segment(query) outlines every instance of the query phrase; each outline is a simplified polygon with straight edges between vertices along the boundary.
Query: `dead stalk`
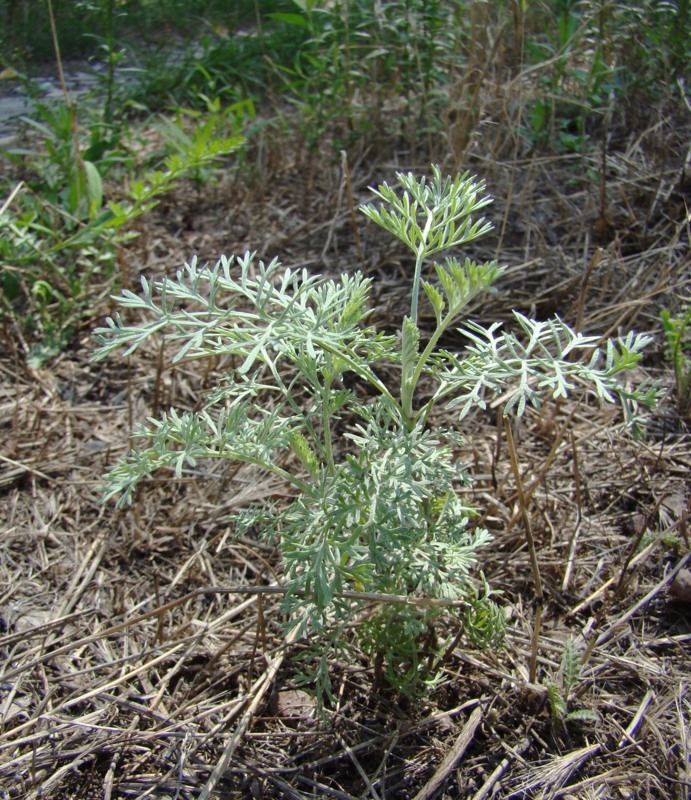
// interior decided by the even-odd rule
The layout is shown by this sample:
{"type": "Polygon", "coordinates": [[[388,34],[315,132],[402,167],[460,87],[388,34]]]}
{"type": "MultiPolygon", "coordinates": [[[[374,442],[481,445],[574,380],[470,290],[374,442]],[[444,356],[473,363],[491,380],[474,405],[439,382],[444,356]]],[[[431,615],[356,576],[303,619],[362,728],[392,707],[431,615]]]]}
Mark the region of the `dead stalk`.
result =
{"type": "Polygon", "coordinates": [[[573,461],[573,471],[576,501],[576,526],[570,542],[566,567],[562,583],[562,591],[566,591],[569,586],[574,563],[577,546],[581,530],[582,520],[582,502],[579,461],[575,438],[573,432],[571,434],[571,445],[573,461]]]}
{"type": "Polygon", "coordinates": [[[585,303],[588,287],[592,273],[596,266],[600,263],[602,256],[602,248],[597,248],[590,261],[586,269],[582,279],[577,307],[576,318],[574,325],[576,330],[580,330],[582,326],[585,308],[585,303]]]}
{"type": "Polygon", "coordinates": [[[533,629],[529,670],[529,683],[537,683],[537,669],[538,647],[542,612],[544,603],[543,591],[533,532],[524,494],[516,450],[509,419],[504,416],[504,422],[509,452],[516,483],[517,494],[525,529],[533,576],[535,591],[535,617],[533,629]]]}
{"type": "Polygon", "coordinates": [[[364,256],[357,219],[356,205],[355,205],[348,161],[346,151],[341,151],[343,178],[345,182],[346,193],[352,228],[359,260],[360,264],[364,266],[364,256]]]}

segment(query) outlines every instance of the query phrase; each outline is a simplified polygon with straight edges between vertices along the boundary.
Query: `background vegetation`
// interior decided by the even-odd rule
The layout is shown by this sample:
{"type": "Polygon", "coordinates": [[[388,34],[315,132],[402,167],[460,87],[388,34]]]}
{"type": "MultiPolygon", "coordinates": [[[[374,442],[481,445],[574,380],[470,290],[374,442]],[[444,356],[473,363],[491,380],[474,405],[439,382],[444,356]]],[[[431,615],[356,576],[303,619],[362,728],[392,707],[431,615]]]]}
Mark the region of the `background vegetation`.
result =
{"type": "MultiPolygon", "coordinates": [[[[688,607],[688,496],[691,329],[688,198],[691,178],[688,1],[544,0],[420,0],[242,1],[7,0],[0,5],[0,99],[24,99],[28,113],[3,125],[0,179],[0,322],[3,336],[0,471],[2,687],[0,699],[0,790],[6,797],[138,797],[155,788],[161,796],[390,797],[508,797],[519,791],[557,797],[566,784],[575,796],[685,797],[689,782],[688,607]],[[488,327],[518,311],[542,321],[558,315],[579,332],[610,337],[632,328],[656,339],[634,378],[659,380],[668,390],[638,446],[620,434],[617,418],[558,397],[514,428],[522,459],[514,464],[495,408],[472,410],[456,452],[476,478],[458,492],[495,539],[481,565],[508,626],[504,650],[485,652],[434,611],[411,628],[394,608],[369,624],[387,648],[400,638],[403,666],[434,665],[435,677],[417,702],[387,686],[382,649],[361,647],[346,626],[324,718],[296,685],[324,667],[304,641],[283,662],[281,606],[263,591],[281,572],[275,548],[257,539],[259,520],[237,533],[231,521],[259,497],[285,509],[290,498],[263,473],[212,466],[142,483],[132,508],[118,511],[100,504],[100,476],[124,451],[132,424],[169,407],[198,412],[199,396],[231,362],[172,363],[173,352],[153,336],[126,364],[91,363],[92,329],[114,310],[110,295],[138,287],[140,274],[165,277],[197,253],[201,261],[248,250],[337,279],[360,269],[371,282],[372,321],[387,334],[400,329],[416,264],[404,247],[365,223],[355,209],[370,198],[366,188],[401,173],[430,174],[430,162],[448,175],[469,170],[487,182],[495,231],[462,255],[505,266],[500,288],[469,303],[468,316],[488,327]],[[537,594],[545,623],[537,662],[528,657],[537,594]],[[539,593],[521,527],[529,528],[545,589],[539,593]]],[[[418,321],[423,343],[435,333],[433,308],[423,306],[418,321]]],[[[338,420],[334,441],[348,456],[348,421],[338,420]]],[[[468,343],[449,330],[439,344],[458,351],[468,343]]],[[[347,386],[366,405],[364,386],[347,386]]]]}

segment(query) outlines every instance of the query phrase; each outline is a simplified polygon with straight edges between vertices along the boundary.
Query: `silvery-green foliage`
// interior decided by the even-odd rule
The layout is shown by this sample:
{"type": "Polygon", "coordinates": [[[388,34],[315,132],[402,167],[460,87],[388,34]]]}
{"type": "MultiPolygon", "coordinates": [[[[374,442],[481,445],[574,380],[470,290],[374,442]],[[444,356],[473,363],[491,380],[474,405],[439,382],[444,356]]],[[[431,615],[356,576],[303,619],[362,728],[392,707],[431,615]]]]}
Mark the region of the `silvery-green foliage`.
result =
{"type": "Polygon", "coordinates": [[[489,203],[482,185],[466,175],[445,179],[435,166],[432,181],[399,173],[399,190],[384,184],[373,192],[380,203],[362,208],[368,217],[407,244],[415,258],[410,314],[403,318],[399,337],[384,335],[368,324],[370,280],[357,273],[332,280],[284,267],[275,259],[267,265],[250,252],[237,259],[223,257],[213,268],[191,261],[172,278],[143,282],[141,295],[125,290],[117,300],[121,307],[144,313],[144,320],[130,324],[117,315],[96,332],[100,345],[94,357],[102,359],[118,349],[128,355],[150,337],[159,335],[176,348],[175,361],[226,355],[234,365],[210,393],[199,413],[170,411],[134,431],[141,444],[107,473],[104,497],[130,503],[141,480],[162,467],[179,477],[205,459],[231,459],[260,467],[292,486],[293,501],[243,510],[236,516],[239,531],[258,527],[278,544],[283,564],[286,614],[289,628],[309,637],[320,649],[316,670],[318,692],[328,691],[327,656],[330,648],[347,646],[343,633],[355,618],[364,650],[386,657],[389,677],[401,688],[410,687],[445,650],[424,633],[440,615],[455,615],[469,641],[485,645],[500,639],[504,621],[483,578],[475,575],[479,549],[489,541],[488,533],[473,522],[474,512],[459,499],[458,487],[470,479],[454,456],[461,445],[457,431],[435,428],[431,415],[436,405],[463,417],[475,406],[485,407],[487,393],[507,392],[507,409],[519,414],[545,397],[564,397],[577,386],[587,386],[603,401],[622,400],[631,419],[633,403],[653,404],[656,387],[626,388],[618,382],[619,373],[636,365],[649,338],[630,334],[598,351],[596,338],[575,332],[559,319],[539,323],[516,313],[518,334],[469,322],[461,330],[469,344],[461,354],[439,348],[440,337],[456,323],[469,302],[491,286],[501,272],[495,261],[482,264],[450,256],[427,265],[430,257],[482,235],[491,226],[473,215],[489,203]],[[409,605],[379,603],[379,611],[365,610],[373,595],[410,597],[409,605]],[[418,320],[419,302],[429,302],[436,322],[431,330],[421,330],[418,320]],[[391,373],[401,375],[399,387],[392,386],[391,373]]]}
{"type": "MultiPolygon", "coordinates": [[[[490,203],[491,198],[479,196],[486,189],[483,182],[477,183],[467,175],[442,178],[440,168],[432,165],[433,178],[430,182],[424,176],[418,180],[411,174],[396,173],[403,192],[398,193],[385,182],[372,192],[382,201],[379,205],[369,204],[360,209],[366,216],[386,229],[406,244],[416,256],[415,270],[411,295],[411,320],[417,324],[421,277],[424,260],[438,253],[471,241],[488,232],[493,227],[482,218],[473,220],[472,214],[490,203]]],[[[456,314],[472,297],[472,293],[462,291],[469,282],[461,267],[457,274],[450,269],[439,277],[445,292],[449,288],[455,301],[456,314]]],[[[491,270],[496,266],[487,264],[486,269],[491,270]]]]}
{"type": "Polygon", "coordinates": [[[604,354],[596,347],[599,337],[578,334],[557,318],[544,322],[533,321],[514,311],[514,318],[524,333],[523,337],[501,330],[498,323],[487,328],[467,322],[462,332],[472,341],[461,358],[456,354],[442,352],[444,363],[440,373],[440,386],[432,402],[449,395],[453,398],[446,404],[449,409],[459,409],[459,417],[464,417],[474,405],[486,406],[483,397],[487,389],[498,391],[511,386],[504,412],[515,409],[522,415],[528,402],[539,408],[542,397],[565,398],[578,384],[590,387],[602,401],[613,402],[618,397],[621,401],[627,423],[637,435],[639,421],[634,415],[635,403],[653,405],[658,395],[657,387],[651,384],[630,390],[621,384],[618,377],[622,371],[634,368],[639,361],[642,351],[653,337],[630,333],[616,343],[608,342],[604,354]],[[586,357],[586,361],[572,361],[580,352],[586,357]]]}

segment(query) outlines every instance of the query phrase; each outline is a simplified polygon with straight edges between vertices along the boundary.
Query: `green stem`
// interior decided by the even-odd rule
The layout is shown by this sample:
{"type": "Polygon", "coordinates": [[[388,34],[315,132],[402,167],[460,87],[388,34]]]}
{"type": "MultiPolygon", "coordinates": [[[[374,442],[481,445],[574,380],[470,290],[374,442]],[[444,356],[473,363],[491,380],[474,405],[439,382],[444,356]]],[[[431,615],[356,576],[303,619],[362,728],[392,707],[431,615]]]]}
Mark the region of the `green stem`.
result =
{"type": "Polygon", "coordinates": [[[314,496],[315,489],[313,485],[298,478],[289,472],[274,464],[273,463],[235,453],[212,453],[204,453],[204,458],[217,458],[230,459],[244,463],[251,464],[259,467],[278,476],[298,489],[307,496],[314,496]]]}
{"type": "Polygon", "coordinates": [[[322,415],[324,455],[327,463],[327,468],[330,475],[335,475],[335,467],[332,442],[331,427],[331,394],[332,378],[328,377],[324,382],[322,389],[322,415]]]}
{"type": "Polygon", "coordinates": [[[411,310],[411,319],[417,324],[419,298],[419,294],[421,281],[421,276],[422,262],[425,255],[424,245],[421,245],[416,258],[415,271],[412,289],[411,310]]]}
{"type": "MultiPolygon", "coordinates": [[[[297,386],[300,379],[300,375],[296,375],[287,388],[279,376],[277,381],[280,390],[296,416],[302,419],[302,423],[312,440],[321,458],[326,459],[327,455],[324,445],[310,421],[304,409],[295,401],[294,396],[293,387],[297,386]]],[[[268,386],[263,388],[270,390],[272,387],[268,386]]]]}
{"type": "Polygon", "coordinates": [[[406,386],[402,386],[401,393],[401,402],[404,420],[407,428],[411,431],[424,415],[425,419],[432,407],[434,399],[429,402],[416,414],[413,410],[413,400],[417,384],[428,360],[436,348],[438,341],[449,326],[456,318],[462,306],[459,305],[448,312],[445,318],[437,327],[420,356],[411,377],[406,386]]]}
{"type": "Polygon", "coordinates": [[[361,362],[356,354],[352,354],[345,348],[339,349],[327,342],[320,339],[315,339],[315,341],[323,350],[331,355],[339,358],[347,365],[349,369],[376,389],[378,393],[388,400],[393,407],[400,409],[399,403],[387,388],[380,380],[369,366],[361,362]]]}
{"type": "Polygon", "coordinates": [[[412,289],[411,306],[411,318],[417,326],[419,298],[421,279],[422,263],[425,256],[429,255],[427,245],[427,240],[434,221],[434,211],[437,209],[427,209],[427,220],[424,228],[421,232],[421,241],[416,253],[416,260],[414,277],[412,289]]]}

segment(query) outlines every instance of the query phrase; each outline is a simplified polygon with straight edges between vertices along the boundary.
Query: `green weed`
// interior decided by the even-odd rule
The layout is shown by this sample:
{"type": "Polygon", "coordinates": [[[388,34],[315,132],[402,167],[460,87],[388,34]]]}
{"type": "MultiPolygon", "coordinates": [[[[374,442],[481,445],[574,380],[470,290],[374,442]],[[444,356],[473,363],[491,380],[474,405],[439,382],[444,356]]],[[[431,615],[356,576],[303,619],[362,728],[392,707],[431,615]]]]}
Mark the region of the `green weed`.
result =
{"type": "Polygon", "coordinates": [[[535,147],[550,147],[560,152],[586,152],[592,149],[588,136],[592,124],[607,106],[616,84],[616,71],[605,56],[606,47],[602,17],[597,8],[584,4],[568,2],[553,4],[553,16],[545,18],[544,33],[535,33],[525,40],[525,58],[528,69],[537,76],[537,90],[534,97],[529,100],[525,115],[526,126],[524,132],[535,147]]]}
{"type": "Polygon", "coordinates": [[[448,81],[449,66],[443,62],[453,53],[455,41],[453,15],[456,4],[434,0],[409,0],[402,4],[384,4],[368,0],[347,0],[326,6],[311,1],[295,0],[299,13],[270,15],[285,26],[305,31],[307,36],[291,63],[273,62],[283,82],[283,91],[297,103],[308,147],[315,149],[328,130],[334,150],[338,151],[365,137],[388,141],[429,128],[439,128],[433,108],[440,101],[438,87],[448,81]]]}
{"type": "MultiPolygon", "coordinates": [[[[249,99],[225,103],[223,99],[233,95],[228,91],[221,95],[209,96],[202,94],[199,99],[203,100],[206,107],[205,111],[199,111],[193,108],[176,108],[173,116],[163,116],[155,126],[161,135],[167,152],[183,155],[206,148],[210,143],[225,140],[230,135],[239,135],[256,117],[253,100],[249,99]]],[[[220,168],[217,164],[207,162],[191,171],[190,177],[199,191],[214,180],[216,171],[220,168]]]]}
{"type": "Polygon", "coordinates": [[[95,293],[108,292],[116,273],[116,255],[119,247],[134,235],[130,223],[156,205],[157,198],[185,176],[200,174],[216,160],[241,146],[242,138],[196,137],[166,160],[164,170],[149,170],[141,180],[130,182],[125,202],[104,201],[103,177],[116,167],[129,166],[129,156],[120,146],[119,130],[97,120],[83,132],[77,125],[76,108],[59,105],[55,110],[41,109],[41,121],[27,120],[45,136],[39,150],[14,149],[10,154],[27,171],[26,180],[17,186],[0,211],[0,300],[0,317],[11,317],[22,336],[28,362],[35,367],[62,351],[69,343],[85,309],[95,293]]]}
{"type": "Polygon", "coordinates": [[[431,179],[399,173],[396,188],[384,183],[372,192],[378,203],[362,207],[364,215],[409,246],[414,263],[410,308],[397,336],[382,333],[368,323],[371,280],[358,273],[329,279],[258,260],[254,254],[221,259],[213,268],[190,261],[174,277],[142,282],[142,294],[124,290],[117,300],[122,308],[143,313],[144,321],[130,323],[117,315],[96,331],[98,360],[117,352],[129,355],[149,338],[161,336],[176,348],[175,362],[221,355],[233,363],[197,412],[171,411],[134,430],[140,445],[107,473],[104,500],[117,498],[119,508],[134,500],[137,487],[154,472],[164,468],[178,479],[204,459],[229,459],[259,467],[286,483],[294,500],[264,504],[236,513],[238,532],[260,531],[278,546],[282,562],[286,633],[314,642],[313,659],[304,665],[303,680],[315,680],[318,696],[329,696],[328,654],[349,646],[352,622],[362,648],[386,664],[385,672],[395,686],[413,691],[417,683],[432,680],[447,643],[435,643],[435,628],[441,618],[461,629],[467,640],[484,645],[501,640],[504,618],[483,578],[476,577],[479,552],[491,539],[456,490],[471,477],[455,456],[462,442],[457,431],[434,423],[437,408],[462,420],[476,407],[485,408],[488,393],[507,392],[505,411],[520,414],[546,397],[560,398],[585,382],[602,401],[622,400],[629,425],[636,426],[633,403],[654,404],[659,393],[654,385],[628,389],[619,382],[619,374],[636,365],[650,337],[631,333],[599,352],[596,337],[578,334],[557,318],[541,323],[515,313],[520,334],[472,323],[456,328],[468,303],[489,288],[503,271],[497,264],[438,257],[485,234],[492,226],[477,214],[490,203],[482,183],[466,175],[446,178],[433,166],[431,179]],[[462,354],[441,347],[443,334],[458,329],[469,344],[462,354]],[[424,302],[431,308],[435,322],[431,333],[419,327],[419,310],[424,302]]]}
{"type": "Polygon", "coordinates": [[[683,304],[680,313],[673,316],[666,308],[661,311],[661,319],[667,342],[669,358],[674,371],[677,406],[681,415],[687,418],[691,415],[691,298],[683,304]]]}
{"type": "MultiPolygon", "coordinates": [[[[289,0],[235,0],[231,4],[224,0],[157,0],[151,3],[138,0],[76,0],[57,5],[55,22],[63,56],[70,59],[93,55],[93,35],[113,44],[115,49],[128,45],[137,39],[154,43],[163,38],[198,38],[218,24],[231,31],[241,25],[255,24],[258,16],[265,18],[267,13],[289,9],[292,4],[289,0]]],[[[53,54],[53,44],[44,0],[9,0],[0,4],[0,47],[4,53],[13,52],[23,62],[49,60],[53,54]]]]}
{"type": "Polygon", "coordinates": [[[556,680],[547,683],[548,695],[553,722],[563,724],[575,721],[583,721],[596,722],[599,718],[595,712],[589,709],[569,709],[573,694],[579,680],[582,667],[581,658],[572,639],[565,641],[559,673],[556,680]]]}
{"type": "Polygon", "coordinates": [[[80,123],[78,106],[59,102],[53,106],[37,103],[33,116],[24,118],[24,124],[39,134],[37,149],[15,148],[5,151],[5,155],[21,167],[27,186],[45,202],[58,206],[74,219],[75,224],[93,217],[101,211],[103,196],[102,180],[114,168],[131,164],[130,156],[122,145],[122,130],[93,113],[89,114],[86,123],[80,123]]]}

